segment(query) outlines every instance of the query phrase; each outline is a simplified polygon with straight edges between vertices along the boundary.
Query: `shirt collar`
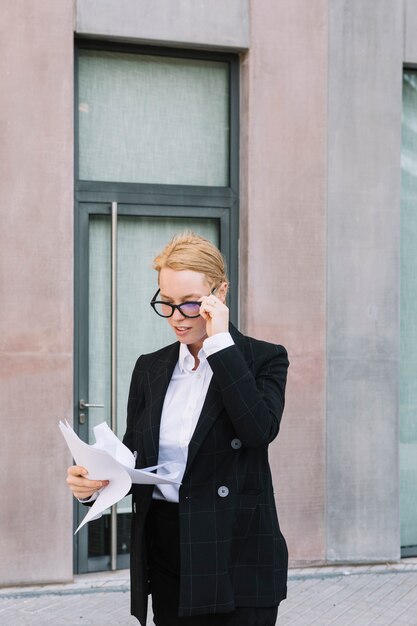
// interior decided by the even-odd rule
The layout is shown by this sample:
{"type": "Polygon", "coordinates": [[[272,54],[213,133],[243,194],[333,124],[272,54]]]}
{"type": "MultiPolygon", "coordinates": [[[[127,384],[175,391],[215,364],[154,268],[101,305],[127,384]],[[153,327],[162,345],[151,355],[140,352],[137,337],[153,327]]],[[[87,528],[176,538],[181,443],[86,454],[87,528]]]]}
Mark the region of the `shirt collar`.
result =
{"type": "MultiPolygon", "coordinates": [[[[195,363],[195,359],[190,352],[187,344],[181,343],[180,342],[180,346],[178,363],[181,373],[186,373],[191,372],[193,368],[195,363]]],[[[201,348],[198,355],[200,362],[199,368],[206,362],[206,355],[203,348],[201,348]]]]}

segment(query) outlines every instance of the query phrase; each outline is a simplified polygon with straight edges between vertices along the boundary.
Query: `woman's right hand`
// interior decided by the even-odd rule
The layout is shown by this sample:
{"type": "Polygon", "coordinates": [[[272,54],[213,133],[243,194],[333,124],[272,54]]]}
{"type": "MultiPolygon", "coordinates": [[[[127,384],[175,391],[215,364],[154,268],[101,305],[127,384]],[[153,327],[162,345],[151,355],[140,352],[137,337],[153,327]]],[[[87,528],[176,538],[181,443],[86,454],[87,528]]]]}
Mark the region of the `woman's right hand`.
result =
{"type": "Polygon", "coordinates": [[[89,499],[96,491],[109,484],[108,480],[99,481],[97,480],[91,480],[87,478],[88,472],[83,466],[73,465],[67,469],[67,477],[66,481],[73,495],[79,499],[89,499]]]}

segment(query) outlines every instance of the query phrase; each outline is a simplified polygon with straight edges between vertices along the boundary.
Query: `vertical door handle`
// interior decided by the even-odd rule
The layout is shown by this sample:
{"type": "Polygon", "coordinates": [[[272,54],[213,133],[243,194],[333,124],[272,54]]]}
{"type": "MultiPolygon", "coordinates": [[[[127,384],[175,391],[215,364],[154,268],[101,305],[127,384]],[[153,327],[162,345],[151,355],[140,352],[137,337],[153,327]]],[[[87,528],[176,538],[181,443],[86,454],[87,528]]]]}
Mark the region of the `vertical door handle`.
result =
{"type": "MultiPolygon", "coordinates": [[[[117,202],[112,202],[111,209],[111,412],[111,428],[115,434],[117,431],[117,259],[118,253],[117,249],[118,235],[118,207],[117,202]]],[[[114,572],[117,568],[117,509],[115,504],[111,508],[111,526],[110,539],[111,569],[114,572]]]]}

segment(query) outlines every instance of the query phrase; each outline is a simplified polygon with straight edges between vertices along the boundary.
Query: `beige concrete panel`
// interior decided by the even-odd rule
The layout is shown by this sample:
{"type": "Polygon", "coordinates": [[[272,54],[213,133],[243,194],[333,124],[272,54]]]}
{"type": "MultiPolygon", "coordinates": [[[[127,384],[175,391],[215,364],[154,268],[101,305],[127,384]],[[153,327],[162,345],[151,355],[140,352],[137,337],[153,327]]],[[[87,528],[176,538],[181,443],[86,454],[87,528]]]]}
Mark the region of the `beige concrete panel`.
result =
{"type": "Polygon", "coordinates": [[[399,432],[398,428],[400,339],[399,327],[401,148],[403,30],[404,24],[403,3],[390,0],[334,0],[329,11],[329,79],[328,112],[327,313],[327,556],[329,560],[367,562],[398,559],[400,555],[399,493],[399,432]]]}
{"type": "Polygon", "coordinates": [[[325,561],[324,548],[325,529],[323,520],[325,487],[324,474],[324,427],[321,421],[321,411],[324,404],[323,377],[324,363],[323,357],[291,359],[287,389],[287,402],[279,436],[270,447],[269,457],[274,480],[275,495],[281,526],[289,546],[290,565],[312,562],[320,563],[325,561]]]}
{"type": "Polygon", "coordinates": [[[417,64],[417,0],[402,0],[405,4],[404,13],[404,62],[411,64],[417,64]]]}
{"type": "Polygon", "coordinates": [[[8,504],[0,508],[0,552],[1,556],[0,584],[19,584],[66,580],[72,578],[72,498],[65,484],[65,469],[72,461],[58,427],[59,419],[71,419],[72,388],[72,362],[66,355],[34,354],[3,355],[0,360],[0,379],[5,390],[2,394],[2,412],[5,417],[2,421],[3,439],[1,462],[2,478],[0,490],[2,502],[8,504]]]}
{"type": "Polygon", "coordinates": [[[76,0],[77,9],[76,32],[81,35],[96,36],[114,39],[122,38],[138,42],[163,45],[243,50],[249,47],[249,0],[122,0],[76,0]]]}
{"type": "Polygon", "coordinates": [[[241,325],[252,335],[285,345],[289,351],[290,365],[286,409],[278,442],[270,450],[282,527],[288,540],[292,561],[323,560],[325,552],[324,508],[325,504],[324,474],[325,354],[325,233],[327,41],[327,2],[304,0],[263,0],[251,3],[251,47],[243,62],[242,101],[242,192],[241,251],[241,325]]]}
{"type": "Polygon", "coordinates": [[[2,137],[0,148],[0,251],[1,285],[0,350],[2,426],[3,440],[1,466],[8,479],[1,481],[1,501],[8,504],[1,511],[1,552],[0,583],[71,579],[72,573],[72,506],[63,486],[55,484],[56,479],[62,482],[68,461],[60,441],[55,451],[58,419],[72,415],[73,320],[73,0],[16,0],[1,3],[1,39],[5,51],[0,56],[0,74],[3,80],[0,95],[0,118],[2,137]]]}

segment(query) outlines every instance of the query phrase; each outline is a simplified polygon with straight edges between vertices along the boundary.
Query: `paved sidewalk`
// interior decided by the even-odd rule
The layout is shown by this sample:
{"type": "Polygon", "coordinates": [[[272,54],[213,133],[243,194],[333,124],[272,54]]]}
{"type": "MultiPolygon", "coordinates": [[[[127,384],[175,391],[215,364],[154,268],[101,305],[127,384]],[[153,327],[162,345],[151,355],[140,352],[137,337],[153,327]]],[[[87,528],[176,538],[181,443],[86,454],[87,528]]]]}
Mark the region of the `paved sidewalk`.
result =
{"type": "MultiPolygon", "coordinates": [[[[288,599],[280,605],[277,626],[325,626],[329,625],[344,626],[398,626],[402,625],[417,626],[417,559],[408,559],[396,564],[351,567],[347,566],[295,569],[290,570],[288,599]]],[[[0,589],[0,624],[6,626],[73,626],[79,624],[86,626],[138,626],[138,621],[129,615],[129,579],[127,570],[116,572],[76,576],[74,582],[70,584],[7,588],[0,589]]],[[[148,625],[153,625],[152,618],[149,614],[148,625]]]]}

